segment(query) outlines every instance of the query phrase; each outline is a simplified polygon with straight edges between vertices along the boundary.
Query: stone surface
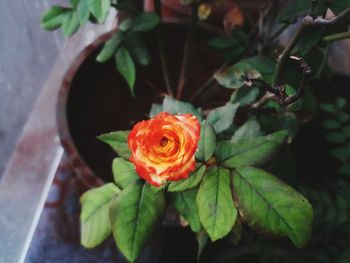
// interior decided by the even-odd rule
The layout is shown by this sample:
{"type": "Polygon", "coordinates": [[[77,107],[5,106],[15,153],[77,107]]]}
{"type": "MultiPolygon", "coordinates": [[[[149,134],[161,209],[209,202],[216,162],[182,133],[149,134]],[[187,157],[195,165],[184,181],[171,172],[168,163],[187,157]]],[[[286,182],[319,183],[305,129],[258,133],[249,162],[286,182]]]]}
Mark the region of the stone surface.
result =
{"type": "Polygon", "coordinates": [[[63,40],[57,32],[52,33],[44,31],[40,26],[40,19],[42,12],[52,4],[64,3],[64,0],[58,1],[49,0],[35,1],[7,0],[2,0],[0,3],[0,101],[0,180],[6,164],[12,153],[21,132],[26,121],[46,79],[52,68],[59,51],[63,44],[63,40]]]}

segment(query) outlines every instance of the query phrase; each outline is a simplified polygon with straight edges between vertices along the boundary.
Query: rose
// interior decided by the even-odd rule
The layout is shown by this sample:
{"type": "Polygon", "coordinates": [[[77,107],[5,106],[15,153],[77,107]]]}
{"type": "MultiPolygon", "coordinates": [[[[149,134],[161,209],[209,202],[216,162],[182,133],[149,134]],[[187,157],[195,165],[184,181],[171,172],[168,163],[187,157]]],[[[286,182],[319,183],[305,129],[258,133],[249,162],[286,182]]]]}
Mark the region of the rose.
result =
{"type": "Polygon", "coordinates": [[[192,114],[174,115],[164,112],[162,112],[153,118],[146,121],[142,121],[136,124],[128,135],[128,145],[131,151],[130,161],[134,163],[137,172],[139,176],[147,181],[151,184],[158,187],[168,181],[176,181],[182,179],[187,178],[189,173],[195,169],[195,153],[200,136],[200,125],[196,117],[192,114]]]}

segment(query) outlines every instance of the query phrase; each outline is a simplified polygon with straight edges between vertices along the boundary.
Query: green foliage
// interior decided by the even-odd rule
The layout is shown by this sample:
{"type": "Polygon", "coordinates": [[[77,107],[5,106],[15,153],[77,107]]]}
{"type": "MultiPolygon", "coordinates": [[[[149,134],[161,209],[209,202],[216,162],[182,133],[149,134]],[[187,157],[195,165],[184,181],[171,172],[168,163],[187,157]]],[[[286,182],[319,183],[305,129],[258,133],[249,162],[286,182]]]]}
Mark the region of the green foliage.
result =
{"type": "Polygon", "coordinates": [[[84,26],[89,20],[90,16],[90,1],[92,0],[80,0],[77,7],[77,11],[78,17],[80,24],[80,26],[84,26]]]}
{"type": "Polygon", "coordinates": [[[243,86],[234,91],[232,94],[230,101],[232,103],[239,103],[240,106],[242,106],[246,104],[253,103],[257,98],[259,94],[259,90],[257,87],[253,87],[243,86]]]}
{"type": "Polygon", "coordinates": [[[117,51],[121,44],[124,38],[124,35],[122,31],[119,31],[113,35],[112,38],[107,41],[104,45],[102,49],[96,58],[97,61],[100,62],[105,62],[111,58],[117,51]]]}
{"type": "Polygon", "coordinates": [[[233,143],[237,143],[243,140],[248,139],[253,139],[260,136],[261,134],[261,128],[259,122],[253,119],[249,120],[236,130],[234,134],[231,139],[232,144],[233,143]]]}
{"type": "Polygon", "coordinates": [[[331,3],[331,8],[334,13],[337,14],[341,13],[341,12],[350,7],[350,1],[348,0],[333,0],[331,3]]]}
{"type": "Polygon", "coordinates": [[[109,217],[109,207],[112,199],[118,195],[120,191],[119,188],[112,183],[109,183],[105,185],[98,188],[92,189],[84,193],[80,199],[80,201],[82,208],[80,217],[81,223],[81,244],[87,248],[91,248],[95,247],[104,241],[111,233],[111,223],[109,217]]]}
{"type": "Polygon", "coordinates": [[[139,177],[135,169],[135,168],[134,164],[122,158],[115,158],[113,161],[112,165],[112,169],[114,177],[115,184],[122,189],[126,187],[131,183],[139,179],[139,177]]]}
{"type": "Polygon", "coordinates": [[[197,166],[196,170],[192,173],[191,173],[187,179],[185,179],[178,181],[171,182],[168,186],[167,190],[170,192],[177,192],[186,191],[190,189],[192,189],[198,186],[202,179],[206,170],[206,169],[205,165],[197,165],[197,166]]]}
{"type": "Polygon", "coordinates": [[[197,188],[192,190],[185,191],[183,192],[171,193],[170,196],[170,200],[172,204],[178,212],[189,224],[193,232],[199,232],[201,228],[201,225],[198,213],[198,209],[196,201],[197,192],[197,188]]]}
{"type": "Polygon", "coordinates": [[[165,204],[164,194],[161,190],[157,192],[152,189],[150,185],[140,181],[135,181],[135,182],[127,186],[112,202],[110,210],[110,217],[112,225],[112,232],[119,249],[130,262],[134,262],[139,255],[142,248],[152,233],[164,212],[165,204]]]}
{"type": "Polygon", "coordinates": [[[197,117],[200,121],[202,119],[202,115],[200,113],[192,104],[180,101],[173,98],[169,96],[165,96],[162,106],[162,111],[167,112],[171,114],[186,114],[190,113],[197,117]]]}
{"type": "Polygon", "coordinates": [[[53,6],[45,12],[42,16],[41,22],[41,26],[45,29],[50,31],[55,30],[60,27],[62,26],[63,21],[70,9],[58,6],[53,6]]]}
{"type": "Polygon", "coordinates": [[[210,111],[208,115],[207,120],[213,127],[216,133],[220,133],[228,129],[232,124],[238,108],[240,105],[237,103],[233,104],[229,103],[224,106],[213,109],[215,110],[210,111]]]}
{"type": "Polygon", "coordinates": [[[303,247],[310,237],[313,214],[312,207],[304,197],[292,188],[272,175],[260,169],[250,167],[246,167],[241,169],[236,169],[233,173],[233,180],[235,197],[235,201],[244,220],[252,227],[256,229],[277,235],[288,236],[297,247],[303,247]]]}
{"type": "Polygon", "coordinates": [[[337,171],[339,174],[346,175],[350,175],[350,147],[349,143],[350,135],[350,124],[348,121],[350,117],[346,111],[345,113],[346,101],[344,98],[337,98],[333,105],[328,103],[319,105],[326,114],[330,117],[321,123],[321,124],[327,133],[325,135],[325,139],[332,144],[332,148],[329,153],[341,163],[337,171]]]}
{"type": "Polygon", "coordinates": [[[129,132],[130,131],[115,131],[117,132],[112,132],[101,135],[97,137],[100,140],[106,143],[121,157],[127,160],[130,158],[131,153],[129,147],[128,149],[127,139],[129,132]]]}
{"type": "Polygon", "coordinates": [[[134,86],[135,84],[136,74],[136,70],[134,62],[129,52],[125,47],[120,47],[122,48],[119,48],[115,56],[117,69],[124,78],[126,81],[130,89],[132,96],[135,96],[134,86]]]}
{"type": "Polygon", "coordinates": [[[110,8],[111,4],[111,0],[90,0],[90,11],[96,18],[99,23],[104,23],[108,15],[110,8]]]}
{"type": "Polygon", "coordinates": [[[62,31],[64,36],[67,37],[73,35],[79,28],[79,22],[77,13],[72,11],[68,11],[65,15],[65,16],[62,23],[62,31]]]}
{"type": "Polygon", "coordinates": [[[203,161],[207,161],[213,156],[216,146],[216,135],[213,127],[208,121],[204,120],[201,125],[200,141],[199,141],[196,154],[196,158],[199,160],[203,161]]]}
{"type": "Polygon", "coordinates": [[[258,137],[253,139],[249,139],[243,140],[237,143],[233,143],[229,141],[225,141],[219,142],[218,146],[216,150],[215,155],[216,159],[220,162],[222,166],[229,168],[233,168],[245,166],[261,166],[265,164],[272,159],[277,154],[281,147],[285,142],[288,135],[287,131],[281,131],[265,136],[258,137]]]}
{"type": "MultiPolygon", "coordinates": [[[[277,22],[289,24],[294,23],[298,17],[302,17],[310,13],[311,7],[311,1],[297,0],[288,0],[282,7],[279,13],[277,18],[277,22]]],[[[321,0],[316,2],[316,7],[314,13],[314,14],[321,15],[325,14],[326,11],[328,6],[326,2],[326,1],[321,0]]]]}
{"type": "Polygon", "coordinates": [[[237,211],[234,205],[232,198],[230,186],[230,171],[224,168],[212,167],[207,172],[199,188],[197,199],[197,203],[199,208],[199,217],[202,224],[212,241],[214,241],[222,238],[230,232],[236,221],[237,211]]]}
{"type": "Polygon", "coordinates": [[[160,19],[157,14],[153,13],[141,13],[134,19],[132,24],[131,27],[132,30],[138,32],[145,32],[150,31],[156,28],[156,26],[160,23],[160,19]]]}
{"type": "Polygon", "coordinates": [[[130,33],[124,41],[126,41],[124,43],[126,47],[130,52],[132,56],[140,65],[145,66],[149,65],[151,59],[150,54],[141,36],[137,33],[130,33]]]}
{"type": "Polygon", "coordinates": [[[214,76],[218,83],[227,88],[233,89],[237,89],[241,87],[245,84],[242,78],[243,76],[247,76],[251,77],[258,78],[262,77],[266,82],[270,83],[273,77],[275,65],[274,61],[266,57],[262,57],[256,56],[258,57],[253,57],[241,60],[240,62],[221,71],[217,72],[214,76]]]}

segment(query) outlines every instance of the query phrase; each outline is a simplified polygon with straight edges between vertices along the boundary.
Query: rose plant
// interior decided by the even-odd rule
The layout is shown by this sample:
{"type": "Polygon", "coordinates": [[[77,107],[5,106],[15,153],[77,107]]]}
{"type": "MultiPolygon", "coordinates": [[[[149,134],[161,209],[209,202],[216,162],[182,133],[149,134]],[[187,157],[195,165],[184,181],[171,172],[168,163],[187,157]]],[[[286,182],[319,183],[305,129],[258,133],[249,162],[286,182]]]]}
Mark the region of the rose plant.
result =
{"type": "MultiPolygon", "coordinates": [[[[188,28],[182,64],[180,69],[178,85],[175,90],[168,71],[164,46],[161,1],[154,1],[153,5],[156,12],[142,12],[142,1],[80,0],[71,0],[71,7],[53,7],[43,15],[42,26],[50,31],[61,27],[65,36],[70,36],[89,21],[103,23],[112,7],[129,15],[119,22],[118,29],[103,46],[96,59],[99,63],[115,58],[117,71],[125,80],[133,96],[137,96],[136,77],[140,66],[148,66],[152,58],[147,46],[146,32],[153,36],[158,47],[164,87],[159,88],[162,100],[155,100],[145,120],[138,122],[129,130],[115,131],[100,135],[98,139],[108,144],[117,155],[112,164],[114,181],[86,192],[81,198],[81,244],[88,248],[96,247],[112,234],[119,249],[130,262],[135,262],[144,246],[171,206],[175,209],[183,222],[197,235],[199,256],[208,241],[227,239],[237,244],[243,234],[243,226],[247,225],[256,232],[276,237],[288,237],[296,247],[301,248],[307,243],[311,235],[314,212],[307,198],[279,178],[291,179],[283,174],[290,172],[284,166],[292,163],[288,153],[300,124],[310,121],[315,114],[317,102],[312,91],[312,81],[319,80],[326,82],[330,80],[327,58],[330,43],[350,36],[343,32],[349,24],[350,0],[314,0],[268,1],[259,7],[260,13],[250,13],[241,1],[225,1],[179,0],[183,18],[187,14],[188,28]],[[188,97],[184,99],[184,90],[194,91],[189,86],[191,53],[197,25],[213,27],[219,24],[221,33],[208,42],[209,47],[219,52],[224,61],[223,65],[218,69],[188,97]],[[285,46],[280,46],[280,34],[289,28],[293,35],[285,46]],[[297,28],[294,32],[289,26],[295,23],[297,28]],[[224,96],[214,97],[224,90],[224,96]]],[[[307,191],[301,182],[296,187],[307,191]]]]}

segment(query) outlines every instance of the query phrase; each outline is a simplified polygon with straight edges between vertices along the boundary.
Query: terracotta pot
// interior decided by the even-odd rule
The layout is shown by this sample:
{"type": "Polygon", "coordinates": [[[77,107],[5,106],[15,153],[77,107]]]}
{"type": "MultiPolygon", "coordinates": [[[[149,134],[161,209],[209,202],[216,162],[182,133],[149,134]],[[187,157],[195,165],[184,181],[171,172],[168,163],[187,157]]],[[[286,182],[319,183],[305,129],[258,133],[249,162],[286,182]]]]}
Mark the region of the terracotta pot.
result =
{"type": "MultiPolygon", "coordinates": [[[[104,64],[95,62],[95,57],[100,50],[99,45],[109,36],[106,35],[93,43],[80,53],[75,62],[68,71],[62,83],[59,95],[57,117],[60,137],[63,145],[78,175],[88,187],[93,187],[107,181],[112,181],[111,164],[116,155],[106,144],[96,139],[98,135],[112,131],[130,129],[134,123],[147,118],[152,102],[161,102],[162,96],[165,92],[157,47],[151,44],[153,39],[146,39],[149,45],[152,58],[151,64],[147,67],[137,67],[136,98],[132,98],[129,90],[124,80],[117,72],[115,68],[114,60],[104,64]]],[[[199,87],[219,68],[223,61],[221,55],[207,46],[208,40],[215,35],[201,28],[196,35],[196,40],[191,69],[188,88],[184,93],[185,100],[199,87]]],[[[186,31],[184,26],[173,24],[166,24],[163,35],[166,56],[169,62],[170,76],[174,86],[176,86],[182,59],[182,52],[186,31]]],[[[218,101],[213,97],[212,102],[218,101]]]]}

